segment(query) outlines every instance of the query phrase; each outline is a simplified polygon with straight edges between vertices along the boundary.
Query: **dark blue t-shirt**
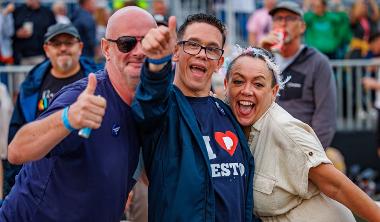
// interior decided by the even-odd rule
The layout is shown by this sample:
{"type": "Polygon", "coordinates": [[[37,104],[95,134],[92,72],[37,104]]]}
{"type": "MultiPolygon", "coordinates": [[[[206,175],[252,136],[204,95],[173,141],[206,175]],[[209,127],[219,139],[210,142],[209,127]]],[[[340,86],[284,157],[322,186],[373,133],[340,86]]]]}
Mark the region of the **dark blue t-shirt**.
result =
{"type": "MultiPolygon", "coordinates": [[[[137,134],[131,114],[131,107],[123,102],[112,86],[108,75],[103,71],[99,71],[96,76],[97,82],[96,95],[100,95],[106,99],[107,103],[106,111],[100,128],[92,131],[89,139],[84,139],[78,136],[78,130],[74,131],[55,147],[51,151],[48,155],[40,160],[25,164],[16,179],[16,184],[6,198],[0,212],[0,221],[114,221],[120,221],[128,194],[135,182],[132,177],[138,163],[139,146],[137,134]]],[[[43,118],[73,103],[81,92],[86,88],[88,78],[86,78],[64,88],[57,93],[48,109],[39,118],[43,118]]]]}
{"type": "Polygon", "coordinates": [[[228,221],[240,222],[244,221],[245,207],[245,181],[246,177],[244,165],[244,160],[237,134],[229,118],[226,116],[224,111],[212,97],[187,97],[188,100],[196,116],[197,121],[205,142],[210,163],[211,170],[215,193],[216,209],[216,213],[215,218],[217,222],[228,221]]]}

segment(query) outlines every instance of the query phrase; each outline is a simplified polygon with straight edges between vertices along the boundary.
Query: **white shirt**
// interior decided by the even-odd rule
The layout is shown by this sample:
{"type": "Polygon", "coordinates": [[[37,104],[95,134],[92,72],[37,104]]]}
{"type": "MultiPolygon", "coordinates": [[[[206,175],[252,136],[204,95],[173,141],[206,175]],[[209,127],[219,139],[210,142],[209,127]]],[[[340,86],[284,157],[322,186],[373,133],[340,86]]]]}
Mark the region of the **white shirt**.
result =
{"type": "Polygon", "coordinates": [[[255,159],[254,194],[254,212],[264,221],[290,221],[295,222],[299,221],[318,222],[324,221],[345,222],[355,222],[353,215],[346,207],[322,194],[318,188],[308,180],[309,169],[317,166],[323,163],[328,164],[332,163],[327,157],[316,135],[310,126],[294,118],[287,112],[274,102],[264,115],[252,126],[249,141],[251,151],[255,159]]]}

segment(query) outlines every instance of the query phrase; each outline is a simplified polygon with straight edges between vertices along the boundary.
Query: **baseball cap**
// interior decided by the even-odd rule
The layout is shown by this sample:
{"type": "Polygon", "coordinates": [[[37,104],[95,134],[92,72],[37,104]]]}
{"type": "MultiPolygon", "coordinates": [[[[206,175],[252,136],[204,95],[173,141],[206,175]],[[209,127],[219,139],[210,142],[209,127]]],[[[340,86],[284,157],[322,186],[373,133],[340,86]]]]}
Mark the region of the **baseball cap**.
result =
{"type": "Polygon", "coordinates": [[[303,17],[303,11],[300,6],[300,5],[294,2],[290,1],[283,1],[279,3],[274,7],[274,8],[269,11],[269,14],[272,16],[279,10],[281,9],[289,11],[294,13],[302,17],[303,17]]]}
{"type": "Polygon", "coordinates": [[[56,36],[62,34],[68,34],[73,36],[74,37],[79,39],[80,41],[80,36],[76,28],[71,24],[66,24],[58,23],[49,27],[47,31],[44,36],[45,41],[44,39],[45,44],[47,42],[56,36]]]}

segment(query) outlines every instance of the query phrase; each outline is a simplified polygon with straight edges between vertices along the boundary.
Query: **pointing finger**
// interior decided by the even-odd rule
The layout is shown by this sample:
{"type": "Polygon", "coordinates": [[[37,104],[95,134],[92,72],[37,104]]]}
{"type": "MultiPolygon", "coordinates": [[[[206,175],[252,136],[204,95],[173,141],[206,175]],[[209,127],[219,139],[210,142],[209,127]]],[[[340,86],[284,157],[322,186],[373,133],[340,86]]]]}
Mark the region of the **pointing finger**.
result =
{"type": "Polygon", "coordinates": [[[170,16],[168,21],[168,25],[169,31],[171,35],[172,38],[176,39],[176,17],[174,16],[170,16]]]}

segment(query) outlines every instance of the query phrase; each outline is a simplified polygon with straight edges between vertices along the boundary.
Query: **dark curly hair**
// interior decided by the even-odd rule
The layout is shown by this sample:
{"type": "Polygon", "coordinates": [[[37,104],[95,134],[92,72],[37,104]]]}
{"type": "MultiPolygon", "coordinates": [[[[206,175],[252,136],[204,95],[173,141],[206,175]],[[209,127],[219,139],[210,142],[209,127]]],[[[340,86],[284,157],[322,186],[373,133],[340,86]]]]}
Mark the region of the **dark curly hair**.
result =
{"type": "Polygon", "coordinates": [[[182,40],[184,34],[187,27],[192,24],[195,23],[205,23],[211,25],[215,27],[219,30],[222,35],[223,39],[222,43],[222,47],[224,46],[226,38],[226,29],[224,24],[218,19],[214,16],[209,14],[200,13],[196,13],[198,14],[189,15],[186,19],[184,23],[179,27],[177,34],[178,40],[182,40]]]}

